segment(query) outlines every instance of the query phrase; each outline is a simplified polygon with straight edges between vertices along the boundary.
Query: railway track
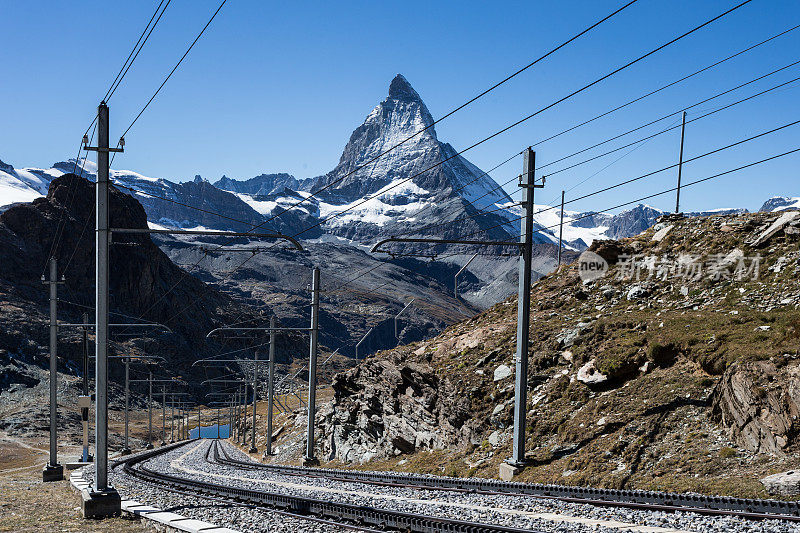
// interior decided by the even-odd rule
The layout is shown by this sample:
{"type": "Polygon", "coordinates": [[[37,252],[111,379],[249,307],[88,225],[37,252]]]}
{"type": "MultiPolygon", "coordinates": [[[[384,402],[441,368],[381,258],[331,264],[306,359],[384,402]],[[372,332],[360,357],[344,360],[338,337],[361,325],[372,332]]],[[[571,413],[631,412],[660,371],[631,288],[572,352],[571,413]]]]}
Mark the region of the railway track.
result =
{"type": "Polygon", "coordinates": [[[213,455],[213,461],[221,464],[240,468],[264,470],[283,475],[320,478],[338,482],[354,482],[372,485],[430,490],[454,491],[479,494],[515,496],[532,496],[574,503],[622,507],[647,511],[690,512],[708,516],[730,516],[752,520],[774,519],[800,523],[800,502],[772,500],[735,498],[731,497],[650,491],[606,489],[511,482],[476,478],[455,478],[388,472],[366,472],[349,470],[301,467],[282,465],[274,465],[234,459],[216,442],[209,449],[207,455],[213,455]]]}
{"type": "MultiPolygon", "coordinates": [[[[311,517],[329,524],[366,529],[365,526],[385,530],[426,533],[530,533],[531,529],[525,529],[451,519],[435,516],[405,512],[296,496],[287,494],[233,487],[155,471],[145,465],[148,460],[188,444],[192,441],[167,446],[136,455],[114,463],[113,468],[121,467],[126,474],[139,480],[183,494],[233,502],[271,509],[300,518],[311,517]]],[[[218,455],[218,444],[216,440],[206,453],[206,460],[212,449],[218,455]]]]}

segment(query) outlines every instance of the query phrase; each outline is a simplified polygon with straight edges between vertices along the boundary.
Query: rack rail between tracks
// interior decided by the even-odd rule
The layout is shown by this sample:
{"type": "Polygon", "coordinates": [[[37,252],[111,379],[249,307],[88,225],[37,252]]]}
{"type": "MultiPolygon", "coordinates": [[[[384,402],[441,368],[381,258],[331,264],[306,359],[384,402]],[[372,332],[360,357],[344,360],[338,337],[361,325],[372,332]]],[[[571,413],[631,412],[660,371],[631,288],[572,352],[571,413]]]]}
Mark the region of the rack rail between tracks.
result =
{"type": "MultiPolygon", "coordinates": [[[[151,484],[182,492],[229,500],[277,510],[300,517],[311,516],[340,523],[361,526],[366,525],[377,528],[419,533],[529,533],[533,530],[464,521],[433,516],[316,499],[271,492],[226,486],[155,471],[142,463],[193,441],[185,441],[128,457],[114,463],[114,467],[121,466],[126,474],[151,484]]],[[[212,447],[218,456],[217,441],[206,451],[206,459],[212,447]]]]}
{"type": "Polygon", "coordinates": [[[714,516],[735,516],[752,520],[773,519],[800,522],[800,502],[765,499],[752,499],[694,494],[636,490],[627,490],[526,483],[477,478],[456,478],[392,472],[373,472],[268,464],[232,459],[222,447],[214,445],[213,449],[214,461],[230,466],[265,470],[285,475],[324,478],[332,481],[361,483],[397,487],[406,487],[429,490],[446,490],[495,495],[505,495],[532,496],[568,502],[656,511],[682,511],[714,516]]]}

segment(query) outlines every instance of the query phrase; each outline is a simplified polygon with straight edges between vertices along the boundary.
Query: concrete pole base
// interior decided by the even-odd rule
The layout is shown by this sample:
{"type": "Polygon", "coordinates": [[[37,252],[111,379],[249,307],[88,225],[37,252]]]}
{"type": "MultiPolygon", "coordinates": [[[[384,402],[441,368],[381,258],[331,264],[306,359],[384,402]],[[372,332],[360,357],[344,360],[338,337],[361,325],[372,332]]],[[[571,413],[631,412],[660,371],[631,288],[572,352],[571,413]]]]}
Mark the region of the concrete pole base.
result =
{"type": "Polygon", "coordinates": [[[506,462],[502,462],[499,467],[499,476],[501,480],[506,481],[510,481],[518,474],[522,471],[522,467],[517,465],[513,465],[506,462]]]}
{"type": "Polygon", "coordinates": [[[319,460],[315,457],[304,457],[302,462],[302,466],[308,467],[312,467],[319,466],[320,464],[319,460]]]}
{"type": "Polygon", "coordinates": [[[150,450],[154,448],[154,447],[152,443],[148,443],[145,447],[145,449],[150,450]]]}
{"type": "Polygon", "coordinates": [[[121,499],[119,494],[114,488],[110,488],[101,492],[95,492],[85,489],[81,492],[81,510],[83,518],[105,518],[121,515],[121,499]]]}
{"type": "Polygon", "coordinates": [[[47,482],[60,481],[64,479],[63,470],[63,466],[59,464],[54,465],[46,464],[42,472],[43,478],[43,482],[47,482]]]}

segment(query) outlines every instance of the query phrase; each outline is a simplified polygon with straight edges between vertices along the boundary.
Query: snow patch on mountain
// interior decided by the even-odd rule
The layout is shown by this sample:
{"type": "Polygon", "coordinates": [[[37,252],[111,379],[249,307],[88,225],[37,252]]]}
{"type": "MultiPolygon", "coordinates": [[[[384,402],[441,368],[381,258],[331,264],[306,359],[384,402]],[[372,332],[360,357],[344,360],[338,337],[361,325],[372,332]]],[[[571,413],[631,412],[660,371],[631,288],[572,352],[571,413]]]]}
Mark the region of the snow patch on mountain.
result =
{"type": "Polygon", "coordinates": [[[762,212],[773,212],[800,209],[800,197],[773,197],[766,201],[759,210],[762,212]]]}

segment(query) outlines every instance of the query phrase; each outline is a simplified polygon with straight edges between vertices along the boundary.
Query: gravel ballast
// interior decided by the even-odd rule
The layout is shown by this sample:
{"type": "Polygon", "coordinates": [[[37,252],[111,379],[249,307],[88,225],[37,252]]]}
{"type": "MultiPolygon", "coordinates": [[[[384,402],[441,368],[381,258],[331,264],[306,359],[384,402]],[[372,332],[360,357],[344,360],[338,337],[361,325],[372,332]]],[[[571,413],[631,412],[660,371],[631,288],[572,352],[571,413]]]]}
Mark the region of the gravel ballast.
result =
{"type": "MultiPolygon", "coordinates": [[[[680,531],[705,532],[741,532],[786,533],[798,530],[796,524],[776,520],[750,521],[734,517],[710,517],[689,513],[634,510],[616,507],[600,507],[525,496],[489,495],[398,487],[386,487],[354,482],[331,481],[323,478],[291,476],[263,470],[236,467],[207,462],[206,453],[214,441],[204,440],[199,443],[191,443],[146,461],[145,466],[156,471],[228,486],[273,492],[421,514],[528,529],[541,532],[614,532],[635,530],[652,533],[666,533],[680,531]]],[[[244,531],[264,532],[301,531],[345,531],[339,527],[286,516],[275,512],[175,494],[131,478],[117,468],[110,476],[112,482],[123,496],[189,517],[244,531]]],[[[223,441],[222,445],[231,458],[249,460],[245,454],[223,441]]]]}

